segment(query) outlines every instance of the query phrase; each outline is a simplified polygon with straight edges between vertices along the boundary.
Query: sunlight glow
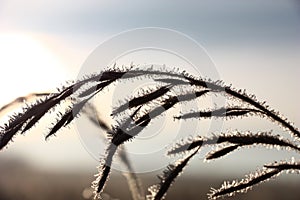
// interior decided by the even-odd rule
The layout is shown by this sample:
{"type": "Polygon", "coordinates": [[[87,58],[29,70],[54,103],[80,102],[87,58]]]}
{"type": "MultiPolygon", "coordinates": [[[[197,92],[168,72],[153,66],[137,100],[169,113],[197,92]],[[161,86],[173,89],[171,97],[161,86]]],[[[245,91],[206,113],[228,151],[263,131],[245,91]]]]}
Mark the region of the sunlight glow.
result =
{"type": "Polygon", "coordinates": [[[63,64],[51,49],[47,47],[47,42],[40,37],[34,37],[30,35],[22,34],[0,34],[0,69],[1,77],[0,81],[2,94],[0,100],[1,104],[8,102],[19,96],[22,96],[32,92],[42,92],[51,90],[63,83],[65,75],[63,64]]]}

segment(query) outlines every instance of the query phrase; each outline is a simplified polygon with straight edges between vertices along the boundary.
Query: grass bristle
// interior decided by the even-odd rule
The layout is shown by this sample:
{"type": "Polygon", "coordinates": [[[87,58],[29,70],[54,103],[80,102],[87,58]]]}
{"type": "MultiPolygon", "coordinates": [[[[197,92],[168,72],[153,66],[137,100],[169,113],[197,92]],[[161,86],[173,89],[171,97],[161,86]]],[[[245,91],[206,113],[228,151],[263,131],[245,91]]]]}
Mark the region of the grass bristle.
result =
{"type": "Polygon", "coordinates": [[[200,148],[199,148],[194,151],[194,152],[184,159],[183,160],[179,160],[175,165],[171,164],[168,166],[166,170],[164,170],[163,175],[157,177],[160,179],[160,183],[154,186],[152,186],[148,189],[150,193],[147,197],[148,200],[159,200],[164,198],[168,190],[171,185],[180,174],[181,172],[182,174],[183,169],[188,163],[193,156],[197,153],[200,148]]]}
{"type": "Polygon", "coordinates": [[[210,194],[208,194],[209,199],[215,199],[226,196],[232,196],[236,194],[234,193],[245,193],[255,185],[269,180],[273,177],[278,176],[280,172],[281,171],[276,169],[274,170],[268,170],[258,171],[252,174],[250,174],[240,181],[236,180],[235,180],[231,182],[225,181],[222,185],[220,189],[212,189],[210,194]]]}

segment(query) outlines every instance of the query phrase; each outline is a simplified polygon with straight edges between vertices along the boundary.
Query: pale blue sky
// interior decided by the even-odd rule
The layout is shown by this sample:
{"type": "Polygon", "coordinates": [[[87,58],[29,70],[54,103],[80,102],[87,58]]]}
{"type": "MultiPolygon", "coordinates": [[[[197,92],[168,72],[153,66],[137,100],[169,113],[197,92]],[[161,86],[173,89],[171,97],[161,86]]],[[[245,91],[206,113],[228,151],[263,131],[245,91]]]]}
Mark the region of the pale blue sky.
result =
{"type": "MultiPolygon", "coordinates": [[[[69,0],[61,1],[55,0],[46,2],[30,0],[26,1],[0,0],[0,41],[6,41],[1,36],[6,35],[26,36],[32,38],[16,44],[10,51],[2,51],[3,58],[13,55],[15,56],[1,63],[0,72],[5,75],[0,88],[7,96],[1,96],[0,103],[3,104],[12,99],[25,93],[45,89],[55,88],[66,79],[74,79],[87,56],[102,42],[113,35],[129,29],[151,26],[174,29],[190,36],[205,48],[213,60],[222,79],[240,88],[245,88],[251,93],[256,94],[259,99],[267,101],[273,107],[279,110],[299,127],[300,123],[300,114],[295,110],[300,110],[299,80],[300,70],[300,10],[299,1],[289,0],[241,1],[237,0],[223,1],[134,1],[73,1],[69,0]],[[42,60],[34,62],[25,59],[17,62],[22,52],[26,52],[27,57],[35,59],[40,48],[45,48],[46,59],[56,58],[52,70],[42,60]],[[32,39],[38,41],[38,45],[28,49],[21,45],[32,39]],[[37,84],[39,73],[49,74],[43,78],[43,84],[37,84]],[[16,80],[23,81],[21,85],[12,80],[17,71],[22,71],[16,80]],[[52,78],[50,73],[61,73],[60,77],[52,78]],[[9,85],[5,84],[10,81],[9,85]]],[[[46,145],[39,133],[28,133],[28,137],[17,137],[9,149],[4,151],[1,156],[14,155],[30,160],[38,160],[38,164],[59,167],[60,161],[63,166],[78,165],[85,167],[93,166],[96,162],[89,156],[81,145],[76,134],[69,131],[53,139],[46,145]],[[47,157],[57,157],[55,161],[47,157]],[[80,162],[79,159],[85,159],[86,162],[80,162]],[[66,149],[73,149],[69,153],[66,149]],[[35,145],[29,148],[28,144],[35,145]],[[62,152],[57,155],[58,150],[62,152]]]]}
{"type": "Polygon", "coordinates": [[[274,41],[284,40],[284,44],[289,41],[295,42],[299,42],[300,23],[299,20],[300,11],[298,1],[294,0],[285,1],[281,0],[272,1],[268,0],[262,2],[257,0],[253,1],[239,1],[235,0],[227,1],[190,1],[186,2],[180,1],[132,1],[128,2],[122,1],[57,1],[41,2],[30,0],[32,1],[2,1],[1,24],[1,30],[16,30],[42,32],[52,34],[56,34],[76,37],[81,34],[89,35],[106,34],[114,34],[128,29],[149,26],[155,26],[169,28],[184,32],[197,40],[212,42],[218,45],[231,43],[249,42],[250,44],[262,42],[267,42],[274,43],[274,41]]]}

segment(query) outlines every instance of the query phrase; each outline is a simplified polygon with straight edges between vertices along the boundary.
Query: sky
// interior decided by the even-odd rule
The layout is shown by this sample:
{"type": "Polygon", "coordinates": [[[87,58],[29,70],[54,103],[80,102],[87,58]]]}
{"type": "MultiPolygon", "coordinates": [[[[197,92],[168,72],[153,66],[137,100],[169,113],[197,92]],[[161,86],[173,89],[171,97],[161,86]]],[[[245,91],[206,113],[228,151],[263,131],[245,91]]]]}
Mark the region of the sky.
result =
{"type": "MultiPolygon", "coordinates": [[[[258,99],[265,100],[273,107],[294,122],[296,126],[300,126],[299,102],[300,48],[300,2],[295,0],[266,0],[262,2],[258,0],[248,1],[233,0],[227,1],[122,1],[57,1],[36,1],[0,0],[0,72],[2,76],[0,82],[2,93],[0,100],[0,104],[4,104],[19,96],[32,92],[52,90],[62,85],[67,80],[76,79],[85,61],[94,49],[105,41],[122,32],[137,28],[150,27],[157,27],[175,30],[188,36],[201,45],[206,51],[212,60],[221,79],[239,88],[245,88],[250,93],[256,94],[258,99]]],[[[38,166],[58,168],[63,167],[78,166],[85,169],[95,165],[96,161],[87,153],[73,127],[46,143],[42,138],[43,126],[24,137],[16,137],[15,142],[0,155],[7,158],[12,155],[21,159],[28,160],[38,166]]]]}

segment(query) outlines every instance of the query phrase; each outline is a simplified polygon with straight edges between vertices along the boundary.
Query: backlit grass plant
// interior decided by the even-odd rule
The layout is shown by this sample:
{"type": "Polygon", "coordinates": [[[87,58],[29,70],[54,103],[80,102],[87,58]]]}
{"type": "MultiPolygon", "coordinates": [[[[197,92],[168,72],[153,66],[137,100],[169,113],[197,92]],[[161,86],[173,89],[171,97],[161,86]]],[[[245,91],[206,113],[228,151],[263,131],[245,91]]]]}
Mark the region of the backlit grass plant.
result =
{"type": "MultiPolygon", "coordinates": [[[[148,194],[144,194],[140,181],[134,172],[126,174],[129,184],[133,199],[163,199],[166,195],[169,188],[183,171],[191,159],[197,155],[202,147],[212,145],[213,149],[205,156],[206,160],[220,159],[228,154],[245,147],[254,147],[258,145],[268,147],[274,147],[290,151],[300,152],[299,142],[300,132],[297,128],[278,112],[272,109],[264,102],[258,101],[254,95],[250,95],[245,92],[226,85],[220,80],[215,81],[193,76],[184,71],[158,70],[153,68],[141,69],[137,67],[121,68],[115,66],[97,74],[90,75],[78,81],[71,83],[54,93],[32,94],[27,97],[21,97],[1,108],[0,112],[5,112],[6,108],[17,102],[25,100],[29,97],[35,97],[35,102],[29,105],[23,105],[22,111],[11,116],[8,122],[1,127],[0,138],[0,149],[4,148],[18,133],[25,134],[48,113],[57,113],[57,120],[51,124],[46,139],[70,124],[81,113],[90,116],[94,106],[90,102],[96,95],[101,98],[101,92],[115,83],[127,83],[125,81],[146,78],[154,81],[157,86],[149,88],[145,86],[137,97],[133,95],[121,101],[120,105],[114,105],[111,115],[115,120],[115,124],[109,125],[97,115],[97,119],[90,117],[93,122],[105,130],[109,142],[106,148],[106,154],[101,160],[97,177],[93,184],[95,199],[100,198],[111,171],[111,167],[117,155],[127,167],[129,171],[133,171],[134,163],[130,163],[124,150],[124,144],[130,142],[145,129],[149,126],[152,121],[172,109],[178,104],[182,104],[191,101],[197,101],[211,94],[220,95],[236,104],[217,105],[212,108],[201,109],[173,116],[175,120],[222,118],[230,120],[245,117],[250,118],[254,116],[273,122],[281,127],[285,132],[289,133],[292,140],[270,131],[231,131],[215,133],[208,137],[198,136],[183,142],[175,143],[173,148],[168,150],[167,155],[184,155],[177,162],[170,164],[160,177],[159,183],[148,188],[148,194]],[[58,106],[68,101],[68,106],[58,106]],[[171,91],[177,88],[176,94],[171,91]]],[[[238,192],[246,192],[249,188],[279,175],[283,172],[300,172],[300,162],[288,157],[289,160],[265,164],[260,170],[248,175],[242,180],[227,181],[218,189],[212,189],[208,195],[208,199],[215,199],[226,196],[230,196],[238,192]]]]}

